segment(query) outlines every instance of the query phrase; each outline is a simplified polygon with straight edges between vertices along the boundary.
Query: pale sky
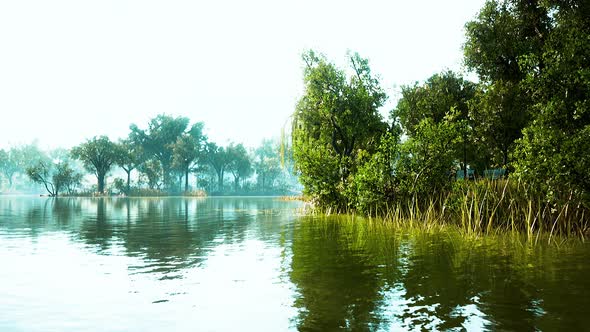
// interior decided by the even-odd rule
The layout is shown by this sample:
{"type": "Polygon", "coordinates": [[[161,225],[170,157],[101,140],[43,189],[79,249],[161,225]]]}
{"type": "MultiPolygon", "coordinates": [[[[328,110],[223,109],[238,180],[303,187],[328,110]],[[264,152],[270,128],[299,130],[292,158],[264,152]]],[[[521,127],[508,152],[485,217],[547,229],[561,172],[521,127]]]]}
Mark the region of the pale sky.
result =
{"type": "Polygon", "coordinates": [[[204,121],[209,138],[221,144],[233,141],[255,146],[264,138],[277,137],[303,91],[301,53],[310,48],[324,54],[331,60],[343,66],[349,50],[369,59],[372,71],[379,75],[391,99],[383,114],[392,108],[400,85],[422,80],[445,69],[462,70],[461,64],[465,22],[475,17],[485,0],[343,1],[299,0],[295,1],[263,0],[188,1],[104,0],[96,1],[0,0],[0,147],[30,142],[37,138],[42,148],[71,147],[93,136],[106,134],[114,140],[126,136],[132,122],[144,128],[149,119],[160,113],[188,116],[192,122],[204,121]]]}

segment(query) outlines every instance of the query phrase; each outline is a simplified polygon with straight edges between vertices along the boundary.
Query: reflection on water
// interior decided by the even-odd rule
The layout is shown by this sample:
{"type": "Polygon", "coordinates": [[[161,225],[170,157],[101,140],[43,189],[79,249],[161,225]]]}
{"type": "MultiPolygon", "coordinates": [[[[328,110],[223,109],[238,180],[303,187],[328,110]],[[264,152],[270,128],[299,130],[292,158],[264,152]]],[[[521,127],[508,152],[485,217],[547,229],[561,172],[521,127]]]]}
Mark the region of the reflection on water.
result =
{"type": "Polygon", "coordinates": [[[0,331],[150,331],[154,330],[251,331],[407,330],[584,330],[583,320],[590,311],[589,283],[590,247],[580,242],[560,247],[540,245],[532,246],[506,237],[490,238],[466,238],[455,232],[402,232],[374,223],[348,217],[315,218],[300,216],[298,202],[282,202],[272,198],[205,198],[95,199],[1,197],[0,205],[0,331]]]}

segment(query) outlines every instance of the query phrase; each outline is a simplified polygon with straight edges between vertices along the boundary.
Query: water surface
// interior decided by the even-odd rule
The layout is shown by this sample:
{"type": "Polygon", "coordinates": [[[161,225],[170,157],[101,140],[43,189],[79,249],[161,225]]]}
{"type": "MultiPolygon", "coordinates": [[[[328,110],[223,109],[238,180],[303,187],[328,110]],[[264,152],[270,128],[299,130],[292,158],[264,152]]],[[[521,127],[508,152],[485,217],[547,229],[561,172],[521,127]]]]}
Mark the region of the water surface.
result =
{"type": "Polygon", "coordinates": [[[157,198],[144,199],[0,197],[0,331],[277,331],[294,330],[309,331],[352,330],[356,331],[443,330],[583,330],[585,318],[590,314],[590,246],[572,241],[559,247],[540,243],[534,246],[508,236],[480,238],[466,237],[456,232],[401,231],[369,221],[347,217],[318,218],[302,215],[300,202],[283,202],[273,198],[157,198]]]}

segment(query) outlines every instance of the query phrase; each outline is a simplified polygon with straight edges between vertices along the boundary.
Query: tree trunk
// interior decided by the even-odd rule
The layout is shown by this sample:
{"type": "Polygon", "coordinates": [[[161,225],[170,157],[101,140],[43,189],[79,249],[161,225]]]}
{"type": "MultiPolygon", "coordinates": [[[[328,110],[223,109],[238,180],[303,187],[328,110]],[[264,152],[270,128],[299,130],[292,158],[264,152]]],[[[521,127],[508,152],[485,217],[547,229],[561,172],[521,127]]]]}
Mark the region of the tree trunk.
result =
{"type": "Polygon", "coordinates": [[[235,190],[237,193],[239,186],[239,177],[234,177],[234,182],[235,190]]]}
{"type": "Polygon", "coordinates": [[[126,191],[127,195],[129,194],[130,190],[130,174],[131,170],[127,171],[126,169],[127,175],[127,186],[126,191]]]}
{"type": "Polygon", "coordinates": [[[221,172],[218,172],[218,191],[223,191],[223,171],[219,171],[221,172]]]}
{"type": "Polygon", "coordinates": [[[98,183],[98,191],[99,193],[103,193],[104,192],[105,182],[105,178],[106,174],[99,174],[97,175],[98,183]]]}
{"type": "Polygon", "coordinates": [[[188,192],[188,186],[189,180],[188,182],[189,174],[189,169],[188,166],[185,170],[185,187],[184,191],[187,192],[188,192]]]}

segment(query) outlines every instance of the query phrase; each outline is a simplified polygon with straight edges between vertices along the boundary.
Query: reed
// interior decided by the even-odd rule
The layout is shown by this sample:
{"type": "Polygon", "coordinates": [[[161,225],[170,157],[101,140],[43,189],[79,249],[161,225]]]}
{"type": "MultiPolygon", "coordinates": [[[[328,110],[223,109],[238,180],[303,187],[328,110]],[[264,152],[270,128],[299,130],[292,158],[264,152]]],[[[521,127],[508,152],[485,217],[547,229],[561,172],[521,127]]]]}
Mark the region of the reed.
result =
{"type": "MultiPolygon", "coordinates": [[[[377,216],[391,224],[415,227],[456,226],[465,233],[477,235],[484,234],[495,234],[508,231],[522,233],[529,241],[537,241],[541,235],[551,241],[557,236],[578,236],[583,239],[590,234],[590,211],[584,200],[571,190],[568,194],[547,199],[531,188],[518,181],[505,179],[492,181],[484,180],[472,182],[468,181],[457,182],[451,190],[424,198],[414,196],[409,200],[387,202],[385,211],[378,211],[377,216]]],[[[322,212],[333,215],[335,210],[322,212]]],[[[338,211],[340,213],[352,213],[348,211],[338,211]]]]}

